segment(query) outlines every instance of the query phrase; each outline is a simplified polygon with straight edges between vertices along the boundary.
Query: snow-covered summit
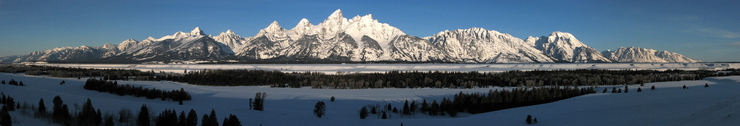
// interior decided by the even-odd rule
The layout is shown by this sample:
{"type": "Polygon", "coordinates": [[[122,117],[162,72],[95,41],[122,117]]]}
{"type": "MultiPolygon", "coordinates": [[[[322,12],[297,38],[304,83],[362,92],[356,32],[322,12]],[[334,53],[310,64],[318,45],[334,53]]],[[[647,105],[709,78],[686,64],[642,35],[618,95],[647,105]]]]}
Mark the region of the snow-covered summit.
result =
{"type": "Polygon", "coordinates": [[[684,56],[680,54],[663,50],[663,51],[656,50],[654,49],[642,48],[631,46],[633,47],[621,47],[616,50],[609,50],[602,52],[604,56],[616,62],[697,62],[699,61],[684,56]]]}
{"type": "Polygon", "coordinates": [[[199,35],[206,35],[199,27],[195,27],[192,31],[191,29],[190,35],[194,35],[192,36],[199,35]]]}
{"type": "Polygon", "coordinates": [[[543,36],[539,38],[530,37],[526,40],[528,44],[534,44],[534,47],[540,50],[548,56],[552,57],[557,60],[561,62],[610,62],[610,60],[604,57],[596,50],[590,47],[583,43],[570,33],[564,32],[556,31],[547,36],[543,36]]]}

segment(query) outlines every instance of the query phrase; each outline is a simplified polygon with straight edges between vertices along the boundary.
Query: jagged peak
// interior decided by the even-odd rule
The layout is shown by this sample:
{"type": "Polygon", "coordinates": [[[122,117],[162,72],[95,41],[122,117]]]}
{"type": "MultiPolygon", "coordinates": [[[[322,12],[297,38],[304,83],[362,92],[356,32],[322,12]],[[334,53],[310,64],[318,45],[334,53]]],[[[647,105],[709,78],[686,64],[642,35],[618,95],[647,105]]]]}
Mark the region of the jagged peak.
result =
{"type": "Polygon", "coordinates": [[[357,22],[372,22],[377,20],[373,19],[372,14],[368,14],[363,16],[358,15],[352,18],[351,20],[357,22]]]}
{"type": "Polygon", "coordinates": [[[339,9],[335,10],[332,14],[329,14],[331,15],[327,18],[332,19],[339,19],[344,18],[342,14],[342,13],[341,9],[339,9]]]}
{"type": "Polygon", "coordinates": [[[124,42],[138,42],[138,41],[132,38],[130,38],[123,41],[124,42]]]}
{"type": "Polygon", "coordinates": [[[270,32],[283,30],[283,29],[278,22],[279,21],[274,21],[263,30],[268,31],[270,32]]]}
{"type": "Polygon", "coordinates": [[[199,27],[195,27],[190,33],[190,35],[206,35],[199,27]]]}
{"type": "Polygon", "coordinates": [[[222,32],[217,36],[224,36],[229,35],[230,36],[237,35],[231,30],[229,29],[228,28],[226,32],[222,32]]]}
{"type": "Polygon", "coordinates": [[[312,25],[309,21],[308,19],[304,18],[302,18],[294,28],[295,30],[295,28],[306,27],[312,26],[312,25]]]}

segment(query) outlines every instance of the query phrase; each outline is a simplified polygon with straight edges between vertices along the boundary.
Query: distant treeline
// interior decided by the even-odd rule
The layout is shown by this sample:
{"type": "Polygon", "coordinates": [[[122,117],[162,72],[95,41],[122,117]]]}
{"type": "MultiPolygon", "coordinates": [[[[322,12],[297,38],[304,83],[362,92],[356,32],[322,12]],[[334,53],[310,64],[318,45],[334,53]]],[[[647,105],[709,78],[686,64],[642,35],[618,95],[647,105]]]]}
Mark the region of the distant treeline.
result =
{"type": "Polygon", "coordinates": [[[8,65],[0,68],[0,72],[11,72],[18,73],[22,72],[31,75],[45,75],[57,77],[86,77],[101,78],[105,80],[123,80],[127,79],[142,80],[166,80],[182,82],[199,85],[230,86],[243,86],[266,85],[277,87],[295,87],[310,86],[314,88],[338,88],[342,89],[369,88],[467,88],[497,86],[546,86],[550,85],[567,86],[586,86],[609,85],[637,84],[655,82],[689,80],[696,80],[714,76],[740,75],[740,69],[728,69],[721,72],[706,70],[668,70],[664,71],[648,70],[594,70],[590,69],[572,70],[546,70],[524,71],[512,71],[496,73],[466,72],[413,71],[409,72],[391,71],[384,73],[353,73],[332,75],[312,72],[292,73],[286,73],[278,71],[252,70],[191,70],[183,74],[177,73],[156,73],[152,71],[147,72],[134,70],[108,70],[73,68],[63,68],[43,66],[8,65]]]}
{"type": "Polygon", "coordinates": [[[124,85],[120,85],[115,81],[111,81],[92,79],[88,79],[84,85],[84,89],[111,93],[123,96],[124,95],[133,95],[137,97],[145,97],[149,99],[159,98],[162,100],[170,99],[174,101],[178,101],[181,105],[183,101],[191,100],[191,95],[183,90],[185,89],[167,91],[158,89],[150,88],[144,88],[141,86],[124,85]]]}
{"type": "Polygon", "coordinates": [[[527,88],[515,88],[508,90],[490,90],[486,93],[461,93],[456,94],[451,98],[444,98],[440,101],[434,100],[430,101],[424,100],[419,105],[416,100],[410,103],[406,101],[400,110],[390,104],[385,105],[385,108],[382,108],[378,105],[371,105],[363,106],[360,110],[360,118],[364,119],[368,116],[368,107],[370,108],[369,113],[376,114],[381,113],[380,118],[385,119],[389,117],[385,113],[395,113],[403,116],[417,114],[425,114],[433,116],[441,116],[448,115],[454,118],[459,113],[469,113],[474,114],[487,112],[517,107],[532,105],[547,103],[587,94],[596,93],[594,88],[581,88],[573,87],[551,86],[527,88]]]}
{"type": "Polygon", "coordinates": [[[550,85],[569,86],[586,86],[609,85],[637,84],[653,82],[691,80],[696,80],[713,76],[740,75],[740,70],[733,69],[728,72],[722,72],[702,70],[693,71],[673,70],[662,71],[646,70],[565,70],[543,71],[513,71],[498,73],[460,72],[442,72],[434,71],[424,72],[414,71],[410,72],[392,71],[385,73],[358,73],[331,75],[307,72],[303,73],[285,73],[278,71],[248,70],[210,70],[190,71],[181,76],[160,77],[163,79],[201,85],[270,85],[274,87],[295,87],[310,86],[314,88],[420,88],[428,87],[433,88],[468,88],[494,86],[546,86],[550,85]]]}

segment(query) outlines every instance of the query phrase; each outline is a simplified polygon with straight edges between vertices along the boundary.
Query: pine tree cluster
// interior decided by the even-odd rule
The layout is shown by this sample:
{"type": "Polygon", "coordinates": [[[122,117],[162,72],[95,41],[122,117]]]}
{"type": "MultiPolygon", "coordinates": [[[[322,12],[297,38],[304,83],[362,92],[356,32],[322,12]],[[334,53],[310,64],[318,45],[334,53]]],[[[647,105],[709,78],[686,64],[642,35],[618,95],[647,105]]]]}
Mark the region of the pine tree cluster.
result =
{"type": "Polygon", "coordinates": [[[123,96],[124,95],[132,95],[138,97],[145,97],[151,99],[159,98],[163,100],[169,99],[180,102],[182,105],[182,101],[191,100],[191,95],[183,90],[185,89],[167,91],[151,88],[144,88],[141,86],[124,85],[120,85],[115,81],[111,81],[92,79],[88,79],[84,85],[84,89],[111,93],[123,96]]]}

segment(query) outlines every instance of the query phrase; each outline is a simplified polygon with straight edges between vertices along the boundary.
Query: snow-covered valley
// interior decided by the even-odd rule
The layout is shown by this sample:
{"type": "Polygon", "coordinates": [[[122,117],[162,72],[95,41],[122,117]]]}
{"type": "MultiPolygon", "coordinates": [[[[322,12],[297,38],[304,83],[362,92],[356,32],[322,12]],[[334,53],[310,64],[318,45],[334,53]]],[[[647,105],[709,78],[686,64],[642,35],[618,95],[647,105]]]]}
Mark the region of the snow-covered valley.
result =
{"type": "MultiPolygon", "coordinates": [[[[538,125],[732,125],[740,123],[740,118],[735,114],[740,114],[740,97],[740,91],[740,76],[713,77],[702,80],[670,82],[646,83],[642,92],[634,92],[640,85],[632,85],[630,93],[600,93],[601,89],[596,89],[599,93],[576,97],[550,103],[502,110],[472,115],[463,113],[457,117],[416,115],[412,116],[403,116],[392,114],[388,120],[379,119],[377,115],[371,115],[365,120],[359,118],[359,110],[363,105],[392,103],[395,107],[402,104],[404,100],[439,99],[461,92],[484,92],[494,88],[454,89],[423,88],[409,89],[388,88],[376,89],[322,89],[300,88],[273,88],[261,86],[202,86],[166,81],[118,81],[122,84],[131,84],[160,89],[177,89],[182,88],[191,93],[193,99],[179,106],[176,102],[116,95],[82,89],[85,79],[58,78],[17,74],[0,73],[0,80],[14,79],[24,82],[26,86],[20,87],[0,84],[0,91],[15,98],[21,104],[27,103],[33,105],[43,98],[47,105],[51,105],[51,99],[59,94],[72,111],[77,111],[87,98],[91,98],[94,106],[109,114],[115,114],[122,109],[128,109],[135,113],[142,104],[146,104],[150,109],[151,114],[156,114],[165,109],[174,109],[178,111],[186,111],[192,108],[200,115],[207,113],[212,109],[216,111],[220,121],[229,114],[236,114],[244,125],[280,126],[285,125],[398,125],[402,123],[406,126],[430,125],[525,125],[525,115],[530,114],[539,119],[538,125]],[[256,92],[267,92],[265,111],[248,110],[248,99],[253,97],[256,92]],[[317,118],[312,112],[314,104],[318,101],[328,102],[324,118],[317,118]],[[329,102],[331,96],[337,97],[335,102],[329,102]],[[657,90],[647,90],[652,85],[656,86],[657,90]],[[62,80],[66,81],[66,85],[58,85],[62,80]],[[682,85],[687,85],[689,89],[681,89],[682,85]],[[709,84],[709,88],[704,88],[703,84],[709,84]]],[[[41,125],[45,124],[20,114],[13,112],[15,125],[41,125]]]]}

